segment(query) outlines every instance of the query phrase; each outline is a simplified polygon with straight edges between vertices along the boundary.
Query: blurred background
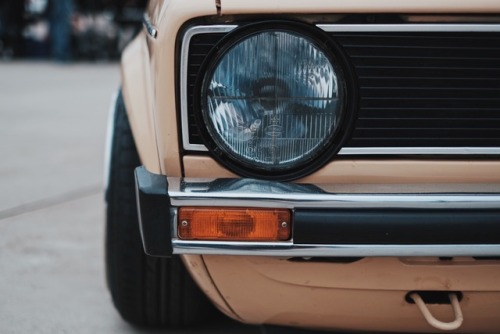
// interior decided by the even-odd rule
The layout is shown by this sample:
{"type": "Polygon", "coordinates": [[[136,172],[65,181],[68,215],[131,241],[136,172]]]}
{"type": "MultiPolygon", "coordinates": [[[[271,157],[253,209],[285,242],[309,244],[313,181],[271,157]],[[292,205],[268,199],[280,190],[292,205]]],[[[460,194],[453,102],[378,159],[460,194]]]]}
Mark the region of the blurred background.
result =
{"type": "Polygon", "coordinates": [[[133,37],[141,26],[143,12],[147,1],[143,0],[32,0],[0,0],[0,59],[51,59],[55,61],[64,62],[80,60],[113,60],[118,58],[123,48],[133,37]]]}

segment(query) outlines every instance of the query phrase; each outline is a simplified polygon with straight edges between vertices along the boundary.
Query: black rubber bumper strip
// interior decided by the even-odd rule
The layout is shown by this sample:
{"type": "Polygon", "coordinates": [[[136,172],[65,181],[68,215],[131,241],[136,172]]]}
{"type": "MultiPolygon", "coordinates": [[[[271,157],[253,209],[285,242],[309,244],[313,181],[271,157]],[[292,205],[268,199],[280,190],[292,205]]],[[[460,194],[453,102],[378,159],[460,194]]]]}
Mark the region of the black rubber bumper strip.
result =
{"type": "Polygon", "coordinates": [[[149,172],[143,167],[139,167],[135,169],[136,187],[136,193],[140,228],[145,251],[148,255],[155,256],[172,256],[171,228],[170,199],[168,195],[168,187],[167,180],[165,176],[153,174],[149,172]]]}
{"type": "Polygon", "coordinates": [[[493,244],[500,244],[500,210],[490,209],[445,209],[434,210],[426,209],[363,209],[359,210],[345,209],[317,209],[311,210],[298,208],[295,212],[293,227],[294,244],[298,244],[381,245],[412,245],[493,244]]]}

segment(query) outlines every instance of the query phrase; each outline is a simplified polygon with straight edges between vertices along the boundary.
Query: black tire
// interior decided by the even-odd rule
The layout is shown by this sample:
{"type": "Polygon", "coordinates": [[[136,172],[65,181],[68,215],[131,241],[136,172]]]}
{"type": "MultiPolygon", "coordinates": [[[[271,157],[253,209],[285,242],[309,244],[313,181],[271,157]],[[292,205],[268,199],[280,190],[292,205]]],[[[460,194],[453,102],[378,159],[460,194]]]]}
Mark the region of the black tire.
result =
{"type": "Polygon", "coordinates": [[[181,326],[197,324],[213,315],[214,308],[193,281],[179,257],[159,258],[148,256],[144,253],[139,227],[135,191],[134,170],[140,163],[122,98],[120,93],[116,104],[110,163],[110,173],[106,197],[107,201],[105,251],[106,273],[108,286],[115,306],[124,319],[134,325],[153,327],[181,326]]]}

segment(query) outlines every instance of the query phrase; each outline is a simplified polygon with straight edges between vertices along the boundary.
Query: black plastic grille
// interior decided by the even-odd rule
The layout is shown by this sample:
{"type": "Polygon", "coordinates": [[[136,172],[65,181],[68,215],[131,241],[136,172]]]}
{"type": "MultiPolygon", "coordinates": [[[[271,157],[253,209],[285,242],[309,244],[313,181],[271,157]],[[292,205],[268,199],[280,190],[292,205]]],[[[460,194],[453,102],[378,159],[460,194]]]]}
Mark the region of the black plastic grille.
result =
{"type": "MultiPolygon", "coordinates": [[[[331,37],[341,45],[353,66],[359,88],[359,101],[357,115],[351,139],[343,146],[350,147],[500,147],[500,33],[428,32],[380,32],[376,33],[355,32],[351,33],[331,33],[331,37]]],[[[202,144],[194,119],[193,90],[201,63],[211,49],[225,34],[202,34],[192,37],[190,48],[188,87],[189,107],[189,139],[192,144],[202,144]]]]}
{"type": "Polygon", "coordinates": [[[227,33],[212,33],[210,34],[199,34],[192,37],[189,46],[189,52],[187,86],[188,106],[189,142],[192,144],[204,144],[197,126],[194,111],[194,91],[199,70],[203,62],[208,54],[218,41],[220,41],[227,33]]]}
{"type": "Polygon", "coordinates": [[[335,39],[341,44],[351,60],[357,74],[360,93],[359,111],[352,138],[348,146],[361,147],[449,147],[474,146],[491,147],[500,146],[500,33],[359,33],[353,34],[334,35],[335,39]]]}

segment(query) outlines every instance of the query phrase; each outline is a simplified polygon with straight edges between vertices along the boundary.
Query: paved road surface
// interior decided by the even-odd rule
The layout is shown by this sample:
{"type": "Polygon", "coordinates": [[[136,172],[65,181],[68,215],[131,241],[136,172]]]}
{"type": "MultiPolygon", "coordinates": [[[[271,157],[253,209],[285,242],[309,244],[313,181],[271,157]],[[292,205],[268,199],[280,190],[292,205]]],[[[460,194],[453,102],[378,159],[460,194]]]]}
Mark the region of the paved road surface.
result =
{"type": "MultiPolygon", "coordinates": [[[[0,63],[0,330],[0,334],[115,333],[163,333],[136,329],[123,322],[112,306],[104,281],[103,262],[103,222],[102,169],[107,114],[110,98],[119,83],[119,72],[116,64],[83,64],[62,66],[49,63],[0,63]]],[[[227,321],[207,327],[183,331],[168,332],[173,334],[224,333],[259,333],[259,329],[227,321]]]]}

